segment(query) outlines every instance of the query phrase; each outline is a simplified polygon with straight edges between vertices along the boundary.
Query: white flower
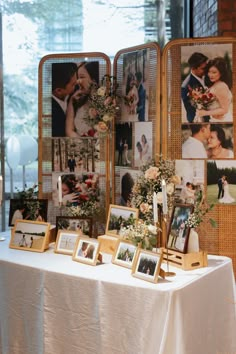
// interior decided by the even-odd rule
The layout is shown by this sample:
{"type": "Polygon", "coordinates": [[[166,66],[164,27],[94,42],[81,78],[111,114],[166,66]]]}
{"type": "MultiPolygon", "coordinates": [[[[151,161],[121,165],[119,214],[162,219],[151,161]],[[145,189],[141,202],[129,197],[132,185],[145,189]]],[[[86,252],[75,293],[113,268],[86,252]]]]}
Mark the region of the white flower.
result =
{"type": "Polygon", "coordinates": [[[155,235],[157,232],[157,227],[151,224],[148,225],[148,230],[153,234],[155,235]]]}
{"type": "Polygon", "coordinates": [[[168,185],[167,183],[166,190],[167,194],[172,195],[174,193],[175,189],[175,188],[173,183],[169,183],[168,185]]]}
{"type": "Polygon", "coordinates": [[[162,192],[158,192],[157,195],[157,202],[158,204],[162,204],[163,202],[163,196],[162,192]]]}
{"type": "Polygon", "coordinates": [[[103,119],[104,122],[112,121],[113,117],[113,116],[109,114],[105,114],[102,119],[103,119]]]}
{"type": "Polygon", "coordinates": [[[106,92],[106,88],[103,86],[101,87],[97,90],[97,95],[100,96],[105,96],[106,92]]]}

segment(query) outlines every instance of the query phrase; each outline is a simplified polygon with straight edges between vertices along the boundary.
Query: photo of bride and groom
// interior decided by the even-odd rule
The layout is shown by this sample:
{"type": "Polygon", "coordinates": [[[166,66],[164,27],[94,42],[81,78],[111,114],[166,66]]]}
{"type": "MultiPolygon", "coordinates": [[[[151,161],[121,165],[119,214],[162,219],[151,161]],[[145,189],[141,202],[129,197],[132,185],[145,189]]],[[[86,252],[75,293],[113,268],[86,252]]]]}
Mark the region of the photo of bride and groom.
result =
{"type": "Polygon", "coordinates": [[[225,122],[229,123],[233,121],[232,108],[232,67],[231,63],[232,57],[232,46],[223,44],[218,46],[211,45],[210,47],[206,46],[182,47],[181,55],[182,75],[181,95],[182,103],[182,123],[200,123],[205,122],[216,123],[225,122]]]}
{"type": "Polygon", "coordinates": [[[214,161],[212,160],[207,162],[207,198],[209,203],[231,204],[236,203],[236,162],[232,160],[231,164],[228,164],[228,161],[214,161]]]}

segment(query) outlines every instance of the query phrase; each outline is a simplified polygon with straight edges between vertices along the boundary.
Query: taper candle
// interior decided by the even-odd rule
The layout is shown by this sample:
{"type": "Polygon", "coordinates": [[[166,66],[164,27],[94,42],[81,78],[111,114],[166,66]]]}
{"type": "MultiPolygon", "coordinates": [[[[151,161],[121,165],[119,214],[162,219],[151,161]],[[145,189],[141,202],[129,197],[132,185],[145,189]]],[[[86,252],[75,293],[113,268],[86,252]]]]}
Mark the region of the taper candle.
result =
{"type": "Polygon", "coordinates": [[[165,180],[163,178],[162,183],[162,193],[163,209],[163,213],[165,216],[168,212],[167,199],[166,184],[165,180]]]}
{"type": "Polygon", "coordinates": [[[62,185],[61,176],[59,176],[58,179],[58,199],[60,205],[62,202],[62,185]]]}
{"type": "Polygon", "coordinates": [[[158,214],[157,199],[157,194],[155,191],[153,194],[153,213],[154,223],[157,223],[158,221],[158,214]]]}

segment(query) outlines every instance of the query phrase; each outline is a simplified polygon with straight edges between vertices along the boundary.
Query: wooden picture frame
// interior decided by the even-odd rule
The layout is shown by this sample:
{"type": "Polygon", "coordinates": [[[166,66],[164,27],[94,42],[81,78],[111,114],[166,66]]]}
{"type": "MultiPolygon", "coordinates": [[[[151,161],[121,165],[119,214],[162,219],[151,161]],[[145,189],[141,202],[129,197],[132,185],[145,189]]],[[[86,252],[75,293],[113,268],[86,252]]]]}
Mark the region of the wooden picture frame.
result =
{"type": "Polygon", "coordinates": [[[66,230],[69,232],[74,231],[78,233],[80,237],[81,236],[85,235],[86,236],[91,237],[92,233],[92,218],[88,217],[67,216],[57,216],[56,219],[56,226],[57,232],[60,230],[66,230]]]}
{"type": "Polygon", "coordinates": [[[112,204],[110,204],[106,226],[106,235],[117,237],[119,237],[119,233],[122,226],[126,226],[134,224],[137,221],[139,213],[138,209],[136,208],[125,207],[112,204]]]}
{"type": "Polygon", "coordinates": [[[159,274],[160,273],[162,258],[163,260],[163,255],[162,251],[159,253],[154,252],[145,250],[140,248],[138,248],[135,258],[131,273],[134,277],[147,281],[154,283],[157,283],[159,274]]]}
{"type": "Polygon", "coordinates": [[[186,253],[187,251],[188,240],[190,231],[190,227],[186,226],[185,222],[186,222],[190,214],[193,212],[194,208],[193,204],[174,204],[173,209],[169,225],[167,237],[167,248],[183,253],[186,253]]]}
{"type": "Polygon", "coordinates": [[[9,226],[14,226],[15,221],[18,219],[29,220],[41,222],[47,222],[48,199],[10,199],[9,221],[9,226]]]}
{"type": "Polygon", "coordinates": [[[57,253],[69,255],[72,255],[76,244],[77,239],[80,235],[80,233],[75,231],[59,230],[58,230],[55,247],[54,252],[57,253]]]}
{"type": "Polygon", "coordinates": [[[47,249],[49,245],[50,223],[24,220],[17,220],[12,231],[11,236],[9,247],[15,249],[31,251],[38,252],[42,252],[47,249]]]}
{"type": "Polygon", "coordinates": [[[136,246],[130,242],[123,240],[119,240],[117,243],[117,245],[115,251],[113,255],[112,262],[114,264],[128,268],[130,268],[131,270],[134,261],[136,252],[137,250],[137,246],[136,246]]]}
{"type": "Polygon", "coordinates": [[[84,237],[78,237],[74,250],[72,257],[73,261],[84,263],[91,265],[96,265],[98,258],[100,246],[100,242],[97,239],[84,237]]]}

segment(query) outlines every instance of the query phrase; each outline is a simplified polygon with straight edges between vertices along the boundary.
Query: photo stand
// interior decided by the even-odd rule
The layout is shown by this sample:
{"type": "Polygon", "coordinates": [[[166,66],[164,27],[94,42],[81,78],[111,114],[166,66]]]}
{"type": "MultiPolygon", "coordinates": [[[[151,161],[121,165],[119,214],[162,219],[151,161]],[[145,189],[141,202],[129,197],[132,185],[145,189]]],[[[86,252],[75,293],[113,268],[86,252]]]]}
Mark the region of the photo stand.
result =
{"type": "Polygon", "coordinates": [[[199,268],[205,267],[208,265],[207,252],[203,251],[183,254],[183,253],[175,251],[168,249],[165,248],[163,251],[163,262],[168,263],[172,266],[183,269],[184,270],[191,270],[199,268]]]}

